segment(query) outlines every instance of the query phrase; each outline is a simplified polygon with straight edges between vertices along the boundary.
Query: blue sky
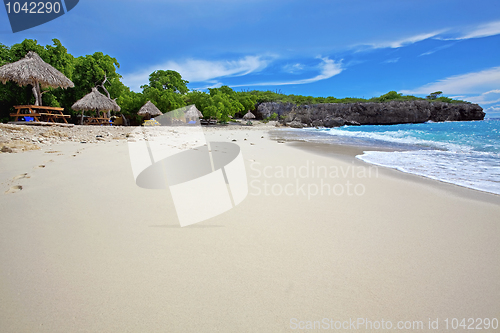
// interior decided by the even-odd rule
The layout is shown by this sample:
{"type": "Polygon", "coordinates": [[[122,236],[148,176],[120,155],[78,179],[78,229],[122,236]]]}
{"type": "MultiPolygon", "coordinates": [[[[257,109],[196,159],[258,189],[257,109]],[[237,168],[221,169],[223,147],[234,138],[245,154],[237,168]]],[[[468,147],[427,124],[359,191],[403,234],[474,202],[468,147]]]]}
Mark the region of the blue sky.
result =
{"type": "Polygon", "coordinates": [[[42,45],[51,44],[51,38],[58,38],[72,55],[78,56],[101,51],[118,59],[123,82],[137,92],[141,84],[148,83],[148,74],[157,69],[174,69],[189,81],[191,90],[228,85],[236,90],[246,89],[277,90],[289,94],[344,97],[372,97],[394,90],[406,94],[424,96],[439,89],[447,96],[456,97],[480,104],[490,117],[500,117],[500,7],[497,0],[462,1],[458,0],[433,1],[421,0],[376,1],[340,0],[317,1],[273,0],[213,0],[209,1],[189,0],[176,1],[162,0],[81,0],[74,9],[61,17],[42,25],[16,34],[12,33],[5,10],[0,10],[0,43],[11,45],[27,38],[36,39],[42,45]]]}

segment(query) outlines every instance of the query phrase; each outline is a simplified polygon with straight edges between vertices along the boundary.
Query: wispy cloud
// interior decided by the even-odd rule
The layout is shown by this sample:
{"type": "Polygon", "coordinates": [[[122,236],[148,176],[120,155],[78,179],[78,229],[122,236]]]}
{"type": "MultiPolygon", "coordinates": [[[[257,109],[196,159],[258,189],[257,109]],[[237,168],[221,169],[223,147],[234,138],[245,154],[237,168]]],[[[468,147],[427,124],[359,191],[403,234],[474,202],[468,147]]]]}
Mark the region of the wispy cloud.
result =
{"type": "Polygon", "coordinates": [[[418,56],[425,56],[430,55],[437,52],[448,48],[454,45],[456,43],[451,43],[447,44],[440,46],[428,51],[421,54],[418,56]]]}
{"type": "MultiPolygon", "coordinates": [[[[410,45],[430,38],[442,40],[461,40],[475,38],[479,38],[497,35],[500,34],[500,21],[495,21],[465,28],[447,28],[425,33],[417,34],[402,38],[392,40],[378,41],[355,45],[354,48],[368,49],[391,48],[398,48],[410,45]],[[458,36],[448,37],[444,35],[445,33],[450,34],[458,34],[458,36]]],[[[451,46],[454,44],[448,44],[448,45],[437,48],[421,54],[421,56],[428,55],[451,46]]]]}
{"type": "Polygon", "coordinates": [[[319,67],[321,73],[311,78],[296,80],[287,81],[271,82],[266,82],[245,84],[237,85],[233,85],[233,87],[250,86],[267,86],[282,85],[303,84],[312,83],[318,81],[327,79],[339,74],[343,70],[341,61],[337,62],[327,57],[319,57],[322,61],[319,67]]]}
{"type": "Polygon", "coordinates": [[[500,118],[500,105],[494,105],[496,106],[491,106],[487,108],[484,109],[485,114],[486,112],[486,117],[484,118],[500,118]]]}
{"type": "Polygon", "coordinates": [[[259,56],[247,56],[241,59],[233,61],[214,61],[190,59],[184,62],[180,62],[170,61],[165,64],[166,68],[174,70],[178,72],[187,80],[191,82],[203,82],[211,79],[232,76],[240,76],[249,74],[253,72],[258,72],[266,67],[270,61],[259,56]]]}
{"type": "Polygon", "coordinates": [[[392,63],[396,63],[398,62],[400,58],[399,57],[397,58],[389,59],[382,62],[383,63],[388,63],[386,64],[392,63]]]}
{"type": "Polygon", "coordinates": [[[427,94],[434,91],[442,91],[446,94],[482,94],[490,92],[488,91],[493,91],[500,86],[500,67],[494,67],[482,71],[452,76],[438,81],[427,84],[415,89],[401,91],[402,93],[409,94],[427,94]]]}
{"type": "Polygon", "coordinates": [[[208,82],[208,84],[200,87],[194,88],[191,89],[193,90],[205,90],[211,88],[218,88],[222,86],[223,84],[222,82],[216,81],[210,81],[212,82],[208,82]]]}
{"type": "Polygon", "coordinates": [[[287,64],[284,66],[283,67],[283,71],[291,74],[295,74],[300,72],[304,69],[304,65],[303,65],[299,63],[294,63],[296,64],[287,64]]]}
{"type": "Polygon", "coordinates": [[[376,49],[381,48],[398,48],[412,44],[418,42],[431,38],[435,37],[446,31],[448,29],[444,29],[435,31],[432,32],[419,34],[406,37],[394,40],[390,40],[374,42],[361,45],[359,46],[363,46],[376,49]]]}
{"type": "Polygon", "coordinates": [[[142,71],[123,76],[123,83],[130,86],[132,90],[138,91],[140,86],[148,82],[149,74],[156,70],[162,69],[165,70],[174,70],[180,73],[182,77],[190,82],[206,82],[218,78],[247,75],[254,72],[258,72],[266,68],[271,60],[269,57],[255,56],[247,56],[237,60],[225,61],[221,60],[215,61],[195,59],[188,59],[182,62],[173,61],[169,61],[160,65],[156,65],[142,71]]]}
{"type": "Polygon", "coordinates": [[[489,104],[500,103],[500,90],[496,89],[495,90],[491,90],[481,94],[477,96],[467,97],[470,102],[481,104],[489,104]]]}
{"type": "Polygon", "coordinates": [[[460,36],[452,38],[440,38],[447,40],[459,40],[475,38],[479,38],[497,35],[500,34],[500,21],[496,21],[476,26],[470,27],[466,29],[463,29],[460,36]]]}

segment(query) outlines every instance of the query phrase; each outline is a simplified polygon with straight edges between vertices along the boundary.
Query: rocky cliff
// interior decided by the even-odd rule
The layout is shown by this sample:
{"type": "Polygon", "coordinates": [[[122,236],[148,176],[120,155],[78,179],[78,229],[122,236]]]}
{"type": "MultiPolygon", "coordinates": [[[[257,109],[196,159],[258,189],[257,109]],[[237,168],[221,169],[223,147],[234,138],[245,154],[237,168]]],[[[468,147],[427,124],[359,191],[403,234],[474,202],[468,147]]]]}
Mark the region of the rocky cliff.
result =
{"type": "Polygon", "coordinates": [[[261,103],[257,109],[257,116],[267,117],[276,112],[286,124],[293,123],[293,125],[334,127],[346,124],[359,125],[372,124],[381,125],[407,123],[421,123],[429,121],[439,122],[444,121],[455,121],[478,120],[484,119],[485,114],[479,105],[462,103],[458,104],[419,100],[415,101],[393,101],[385,103],[353,103],[349,104],[331,103],[296,106],[290,103],[261,103]]]}

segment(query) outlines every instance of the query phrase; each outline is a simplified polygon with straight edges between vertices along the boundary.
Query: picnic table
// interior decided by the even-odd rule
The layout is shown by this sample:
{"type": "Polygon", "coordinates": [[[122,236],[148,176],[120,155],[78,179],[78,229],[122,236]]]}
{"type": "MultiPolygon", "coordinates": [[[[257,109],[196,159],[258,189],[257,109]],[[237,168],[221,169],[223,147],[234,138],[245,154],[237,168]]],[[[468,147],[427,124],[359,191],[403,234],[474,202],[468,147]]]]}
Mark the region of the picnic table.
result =
{"type": "Polygon", "coordinates": [[[84,120],[84,124],[87,125],[111,125],[110,118],[102,117],[88,117],[84,120]]]}
{"type": "Polygon", "coordinates": [[[63,114],[64,108],[46,106],[28,105],[21,105],[13,107],[18,111],[9,115],[15,118],[16,123],[20,117],[32,117],[35,122],[39,122],[43,121],[56,123],[60,118],[64,123],[68,124],[66,119],[71,116],[63,114]]]}

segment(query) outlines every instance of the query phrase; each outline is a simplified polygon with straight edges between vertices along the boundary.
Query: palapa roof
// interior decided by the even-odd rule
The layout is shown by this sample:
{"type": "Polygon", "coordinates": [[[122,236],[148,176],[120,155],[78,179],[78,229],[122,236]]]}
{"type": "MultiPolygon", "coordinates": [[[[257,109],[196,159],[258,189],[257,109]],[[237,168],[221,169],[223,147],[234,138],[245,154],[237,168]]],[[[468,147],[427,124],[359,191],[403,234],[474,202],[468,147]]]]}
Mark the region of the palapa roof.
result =
{"type": "Polygon", "coordinates": [[[56,88],[60,87],[63,88],[74,87],[74,83],[63,74],[52,66],[43,61],[41,57],[36,53],[32,51],[29,51],[24,58],[16,62],[4,65],[5,66],[0,67],[0,81],[5,84],[9,80],[17,83],[22,86],[29,85],[35,85],[37,81],[43,88],[50,87],[56,88]]]}
{"type": "Polygon", "coordinates": [[[137,114],[141,116],[145,116],[149,114],[150,116],[155,117],[153,116],[158,116],[164,114],[150,101],[149,100],[146,104],[141,107],[137,114]]]}
{"type": "Polygon", "coordinates": [[[108,111],[112,111],[119,112],[120,108],[116,102],[99,92],[95,86],[90,93],[86,95],[81,99],[76,102],[72,105],[72,110],[82,110],[87,111],[91,110],[108,111]]]}
{"type": "Polygon", "coordinates": [[[254,114],[249,111],[243,116],[243,119],[252,119],[256,118],[254,114]]]}
{"type": "Polygon", "coordinates": [[[193,117],[197,117],[202,118],[203,116],[203,114],[197,109],[195,105],[192,105],[188,106],[186,111],[185,112],[185,116],[188,117],[192,118],[193,117]]]}

